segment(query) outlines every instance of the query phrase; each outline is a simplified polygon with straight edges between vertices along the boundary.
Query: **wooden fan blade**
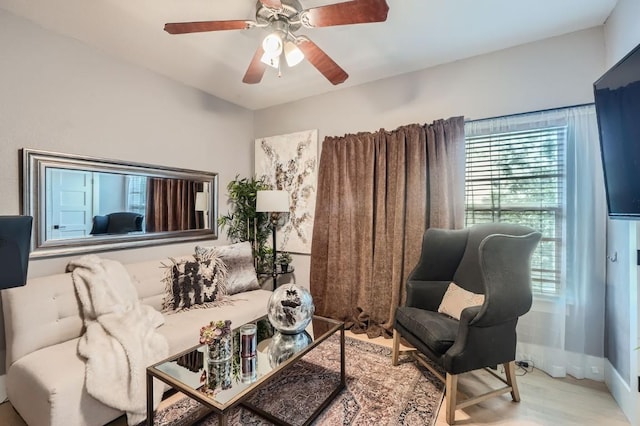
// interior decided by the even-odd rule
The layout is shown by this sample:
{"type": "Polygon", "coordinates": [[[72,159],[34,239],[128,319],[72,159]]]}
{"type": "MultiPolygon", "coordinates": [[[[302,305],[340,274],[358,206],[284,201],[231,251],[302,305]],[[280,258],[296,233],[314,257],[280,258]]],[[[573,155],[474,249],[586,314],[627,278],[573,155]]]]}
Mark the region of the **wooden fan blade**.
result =
{"type": "Polygon", "coordinates": [[[249,29],[250,25],[248,21],[242,20],[225,20],[221,21],[210,21],[192,22],[170,23],[165,24],[164,30],[171,34],[179,34],[199,32],[244,29],[249,29]]]}
{"type": "Polygon", "coordinates": [[[300,37],[297,43],[298,48],[304,53],[306,59],[328,79],[332,84],[337,85],[343,82],[348,78],[348,74],[320,48],[313,42],[307,38],[300,37]]]}
{"type": "Polygon", "coordinates": [[[282,9],[283,7],[281,0],[260,0],[260,4],[261,3],[266,7],[273,9],[282,9]]]}
{"type": "Polygon", "coordinates": [[[386,21],[389,9],[386,0],[353,0],[340,3],[308,9],[302,13],[302,22],[304,26],[311,27],[322,27],[353,24],[380,22],[386,21]]]}
{"type": "Polygon", "coordinates": [[[266,69],[267,65],[262,62],[261,59],[264,53],[262,46],[260,45],[256,51],[243,78],[242,82],[249,84],[256,84],[261,81],[266,69]]]}

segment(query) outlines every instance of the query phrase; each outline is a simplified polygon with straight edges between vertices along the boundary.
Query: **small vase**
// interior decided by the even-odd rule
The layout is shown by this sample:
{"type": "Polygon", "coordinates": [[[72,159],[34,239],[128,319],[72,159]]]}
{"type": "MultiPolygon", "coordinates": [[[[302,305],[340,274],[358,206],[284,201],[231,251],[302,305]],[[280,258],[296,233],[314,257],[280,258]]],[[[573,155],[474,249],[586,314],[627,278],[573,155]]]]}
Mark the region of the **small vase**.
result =
{"type": "Polygon", "coordinates": [[[217,362],[228,360],[232,354],[232,340],[230,336],[225,336],[218,338],[214,339],[208,346],[208,354],[209,360],[217,362]]]}
{"type": "Polygon", "coordinates": [[[210,390],[220,389],[225,390],[231,388],[232,383],[231,379],[232,375],[232,362],[230,358],[224,361],[213,361],[208,363],[208,376],[207,385],[210,390]]]}

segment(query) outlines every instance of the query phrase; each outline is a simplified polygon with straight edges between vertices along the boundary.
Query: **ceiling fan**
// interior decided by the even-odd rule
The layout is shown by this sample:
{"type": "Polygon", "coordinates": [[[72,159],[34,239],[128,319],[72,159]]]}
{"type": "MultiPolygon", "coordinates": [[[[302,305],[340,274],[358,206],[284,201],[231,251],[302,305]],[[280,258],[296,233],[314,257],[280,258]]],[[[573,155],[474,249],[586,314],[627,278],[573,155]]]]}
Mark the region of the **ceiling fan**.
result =
{"type": "Polygon", "coordinates": [[[171,34],[259,28],[265,28],[270,31],[256,51],[243,78],[244,83],[255,84],[261,81],[268,65],[279,70],[282,56],[290,68],[306,59],[334,85],[340,84],[348,78],[348,74],[330,57],[306,36],[294,34],[302,27],[311,28],[386,21],[389,8],[385,0],[355,0],[307,9],[303,9],[298,0],[258,0],[256,7],[255,20],[229,20],[169,23],[165,24],[164,30],[171,34]]]}

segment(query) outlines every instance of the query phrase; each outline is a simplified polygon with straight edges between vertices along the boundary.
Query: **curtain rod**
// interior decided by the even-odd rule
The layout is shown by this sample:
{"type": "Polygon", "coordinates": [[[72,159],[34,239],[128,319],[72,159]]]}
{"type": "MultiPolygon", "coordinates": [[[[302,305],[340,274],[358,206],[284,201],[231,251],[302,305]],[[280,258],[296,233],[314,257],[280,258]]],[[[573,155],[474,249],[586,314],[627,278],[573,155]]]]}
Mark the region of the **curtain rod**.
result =
{"type": "Polygon", "coordinates": [[[531,114],[555,111],[571,108],[574,108],[594,105],[593,101],[592,103],[577,104],[575,105],[561,107],[544,109],[540,110],[519,113],[483,118],[471,120],[465,120],[465,123],[471,123],[479,121],[510,117],[514,117],[531,114]]]}

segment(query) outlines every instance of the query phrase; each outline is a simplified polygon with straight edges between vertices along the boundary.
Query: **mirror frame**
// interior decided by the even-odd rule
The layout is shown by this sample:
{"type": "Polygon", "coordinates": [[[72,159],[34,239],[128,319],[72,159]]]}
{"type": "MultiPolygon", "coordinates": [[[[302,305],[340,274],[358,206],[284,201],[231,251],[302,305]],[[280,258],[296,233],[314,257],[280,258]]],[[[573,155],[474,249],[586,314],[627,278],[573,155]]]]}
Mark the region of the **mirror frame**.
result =
{"type": "Polygon", "coordinates": [[[32,216],[34,227],[32,234],[31,258],[55,257],[75,254],[143,247],[157,245],[218,238],[218,173],[153,165],[141,163],[128,162],[23,148],[22,153],[22,200],[22,214],[32,216]],[[160,232],[93,236],[80,238],[51,240],[45,241],[45,172],[47,168],[59,168],[111,173],[144,175],[151,177],[186,179],[209,183],[209,218],[208,229],[160,232]]]}

